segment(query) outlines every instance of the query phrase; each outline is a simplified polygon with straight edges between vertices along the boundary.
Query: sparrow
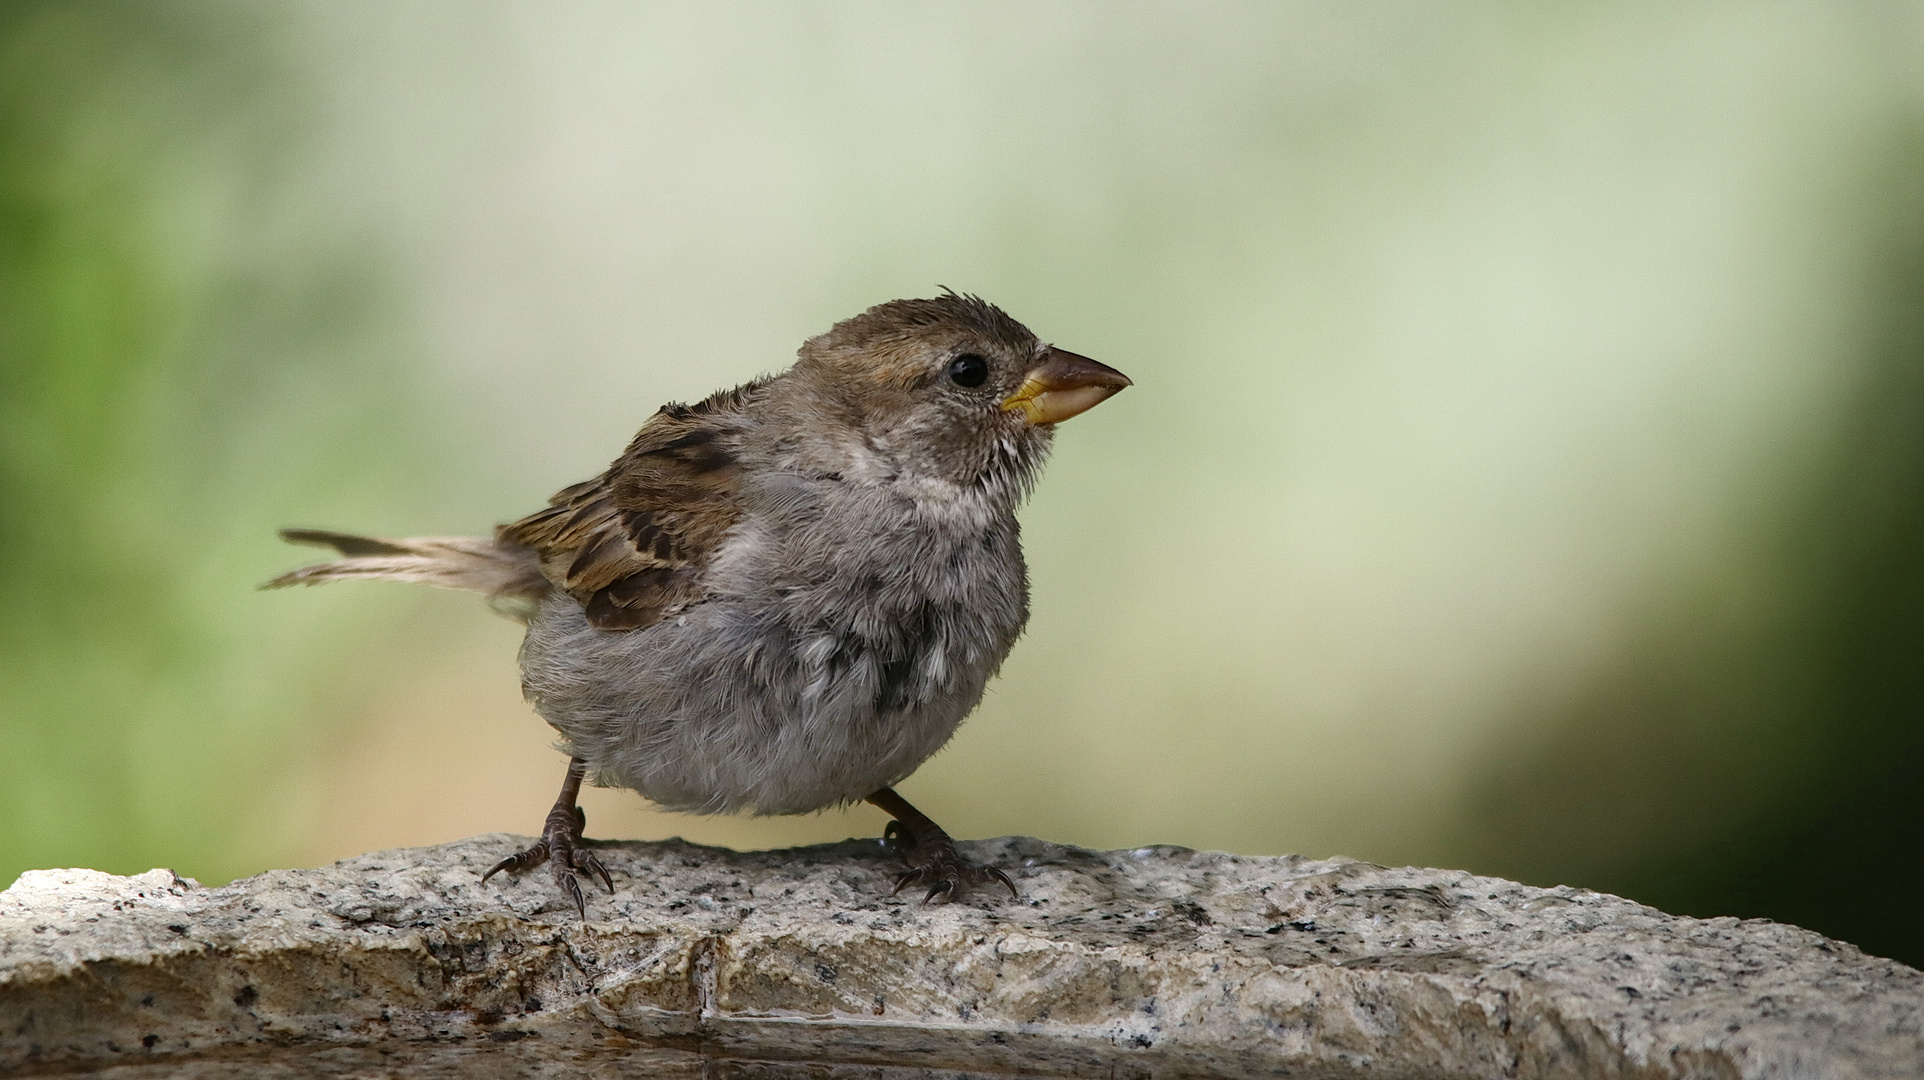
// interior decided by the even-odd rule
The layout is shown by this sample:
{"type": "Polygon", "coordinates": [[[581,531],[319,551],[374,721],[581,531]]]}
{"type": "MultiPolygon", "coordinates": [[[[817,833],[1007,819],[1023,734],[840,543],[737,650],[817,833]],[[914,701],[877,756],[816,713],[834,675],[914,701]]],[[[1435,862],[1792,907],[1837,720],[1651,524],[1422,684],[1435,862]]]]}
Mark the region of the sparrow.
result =
{"type": "Polygon", "coordinates": [[[924,902],[946,901],[990,880],[1017,891],[1004,871],[966,862],[947,833],[892,789],[951,738],[1009,653],[1029,617],[1029,587],[1016,514],[1048,456],[1055,427],[1132,384],[1116,369],[1045,343],[1015,319],[978,297],[951,292],[880,304],[803,343],[792,367],[687,405],[663,405],[601,476],[559,491],[546,508],[480,537],[373,538],[315,529],[283,529],[286,541],[332,547],[342,557],[285,573],[264,589],[372,577],[473,591],[528,627],[519,656],[524,694],[571,756],[562,788],[536,843],[501,860],[482,879],[544,865],[586,919],[578,872],[614,889],[609,872],[584,843],[585,816],[576,803],[582,781],[632,789],[666,809],[696,813],[800,814],[867,801],[893,816],[884,836],[907,865],[894,886],[927,885],[924,902]]]}

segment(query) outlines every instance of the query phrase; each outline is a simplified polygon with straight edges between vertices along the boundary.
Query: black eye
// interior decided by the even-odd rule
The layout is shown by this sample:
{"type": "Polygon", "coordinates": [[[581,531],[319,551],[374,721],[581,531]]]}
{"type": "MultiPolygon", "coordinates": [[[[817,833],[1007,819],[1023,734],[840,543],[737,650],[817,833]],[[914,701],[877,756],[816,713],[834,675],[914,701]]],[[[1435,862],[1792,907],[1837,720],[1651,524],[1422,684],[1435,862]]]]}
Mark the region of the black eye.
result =
{"type": "Polygon", "coordinates": [[[981,386],[986,380],[989,368],[983,357],[975,354],[963,354],[953,359],[948,366],[948,374],[952,381],[965,388],[973,388],[981,386]]]}

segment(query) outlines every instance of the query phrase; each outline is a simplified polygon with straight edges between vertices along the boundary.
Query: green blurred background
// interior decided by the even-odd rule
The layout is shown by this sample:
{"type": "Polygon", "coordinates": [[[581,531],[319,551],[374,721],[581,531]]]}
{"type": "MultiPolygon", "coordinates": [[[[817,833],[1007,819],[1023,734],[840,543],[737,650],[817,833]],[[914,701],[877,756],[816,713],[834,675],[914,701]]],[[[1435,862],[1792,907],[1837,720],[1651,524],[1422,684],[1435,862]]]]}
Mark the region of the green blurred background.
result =
{"type": "MultiPolygon", "coordinates": [[[[951,286],[988,295],[1052,340],[1128,371],[1137,388],[1069,426],[1025,520],[1038,613],[983,709],[903,790],[957,835],[1031,834],[1100,847],[1160,843],[1440,865],[1619,892],[1674,911],[1784,918],[1920,964],[1924,875],[1924,5],[1860,3],[911,4],[11,3],[0,10],[0,882],[31,866],[171,867],[206,880],[540,822],[564,764],[516,690],[516,629],[469,598],[374,584],[263,595],[253,585],[305,558],[272,537],[290,523],[398,534],[479,533],[599,470],[651,410],[784,365],[801,339],[874,302],[951,286]]],[[[629,792],[590,793],[591,833],[769,846],[879,831],[875,810],[761,821],[664,816],[629,792]]]]}

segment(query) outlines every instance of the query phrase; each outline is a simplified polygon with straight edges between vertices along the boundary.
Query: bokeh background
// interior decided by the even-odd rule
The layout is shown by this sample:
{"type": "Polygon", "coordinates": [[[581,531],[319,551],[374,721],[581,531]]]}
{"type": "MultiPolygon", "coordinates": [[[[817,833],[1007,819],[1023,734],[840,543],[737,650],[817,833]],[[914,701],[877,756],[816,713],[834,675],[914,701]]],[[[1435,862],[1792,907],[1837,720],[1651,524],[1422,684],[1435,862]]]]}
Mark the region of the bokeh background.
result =
{"type": "MultiPolygon", "coordinates": [[[[253,585],[307,558],[272,536],[290,523],[392,534],[479,533],[601,469],[651,410],[785,365],[801,339],[875,302],[951,286],[988,295],[1052,340],[1128,371],[1137,387],[1070,426],[1025,518],[1037,616],[982,709],[902,790],[959,836],[1025,833],[1099,847],[1159,843],[1439,865],[1619,892],[1678,912],[1785,918],[1918,964],[1924,954],[1924,512],[1924,6],[1914,3],[906,3],[8,2],[0,24],[0,883],[29,866],[173,867],[207,881],[540,822],[564,767],[516,688],[517,629],[468,597],[376,584],[260,594],[253,585]]],[[[697,819],[654,813],[630,792],[589,794],[591,834],[770,846],[878,832],[872,809],[794,819],[697,819]]]]}

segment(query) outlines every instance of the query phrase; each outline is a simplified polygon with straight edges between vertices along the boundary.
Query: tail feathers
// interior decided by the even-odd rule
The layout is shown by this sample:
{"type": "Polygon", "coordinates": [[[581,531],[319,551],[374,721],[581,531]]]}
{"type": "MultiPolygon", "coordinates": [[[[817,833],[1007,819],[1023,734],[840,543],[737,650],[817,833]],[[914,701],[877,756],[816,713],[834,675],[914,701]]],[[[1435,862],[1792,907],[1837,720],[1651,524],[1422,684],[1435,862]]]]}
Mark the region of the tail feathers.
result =
{"type": "Polygon", "coordinates": [[[298,568],[261,585],[264,590],[350,579],[379,579],[418,582],[438,587],[482,593],[500,612],[525,619],[549,588],[533,550],[482,537],[425,537],[388,540],[313,529],[283,529],[279,535],[288,542],[334,548],[345,558],[298,568]]]}

